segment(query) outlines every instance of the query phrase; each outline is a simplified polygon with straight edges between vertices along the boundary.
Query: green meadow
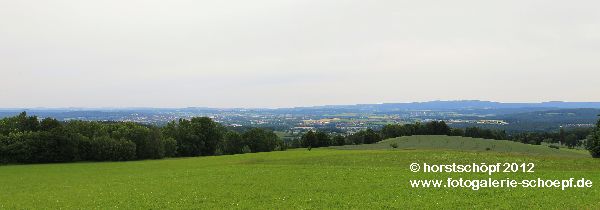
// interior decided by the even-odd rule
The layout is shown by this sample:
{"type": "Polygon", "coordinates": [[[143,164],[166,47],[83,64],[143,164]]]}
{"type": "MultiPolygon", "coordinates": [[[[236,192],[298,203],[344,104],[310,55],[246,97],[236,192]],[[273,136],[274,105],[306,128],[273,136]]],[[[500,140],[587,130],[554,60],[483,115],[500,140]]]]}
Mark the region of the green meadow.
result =
{"type": "Polygon", "coordinates": [[[378,209],[386,208],[409,209],[434,208],[498,208],[505,209],[522,208],[545,209],[597,209],[600,205],[600,165],[600,160],[590,158],[584,151],[550,148],[503,141],[440,136],[413,136],[386,140],[377,144],[311,149],[297,149],[287,151],[206,157],[120,162],[79,163],[0,166],[0,209],[162,209],[166,208],[177,209],[201,208],[206,209],[378,209]],[[447,179],[448,177],[471,179],[503,178],[520,179],[555,179],[584,178],[592,180],[595,185],[591,188],[568,188],[563,191],[559,188],[483,188],[476,191],[468,188],[411,188],[410,179],[447,179]],[[414,173],[409,170],[410,163],[447,164],[483,163],[535,163],[535,173],[497,173],[490,176],[483,173],[414,173]],[[398,148],[389,147],[391,143],[398,143],[398,148]]]}
{"type": "Polygon", "coordinates": [[[407,136],[384,140],[375,144],[353,145],[349,145],[333,147],[339,149],[357,149],[361,150],[370,149],[374,149],[378,150],[383,149],[393,149],[390,145],[395,143],[399,149],[427,149],[465,151],[493,151],[503,153],[520,153],[530,155],[568,156],[573,157],[590,157],[589,151],[582,149],[568,149],[565,147],[558,149],[551,148],[546,145],[534,145],[505,140],[498,140],[451,136],[417,136],[407,136]]]}

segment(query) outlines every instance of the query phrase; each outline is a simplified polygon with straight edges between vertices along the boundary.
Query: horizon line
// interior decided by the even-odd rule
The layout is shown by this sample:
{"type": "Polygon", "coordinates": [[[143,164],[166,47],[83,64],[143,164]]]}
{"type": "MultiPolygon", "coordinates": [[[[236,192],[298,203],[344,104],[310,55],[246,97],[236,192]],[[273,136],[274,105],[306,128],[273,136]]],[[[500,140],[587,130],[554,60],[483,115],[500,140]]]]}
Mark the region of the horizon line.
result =
{"type": "Polygon", "coordinates": [[[221,107],[199,106],[175,107],[164,107],[156,106],[158,107],[146,106],[132,106],[110,107],[47,107],[43,106],[31,107],[0,107],[0,110],[25,110],[30,109],[35,110],[50,109],[48,110],[57,109],[92,109],[101,110],[114,109],[118,110],[133,109],[189,109],[193,108],[212,109],[284,109],[307,108],[341,106],[375,105],[394,104],[416,104],[420,103],[443,102],[487,102],[503,104],[533,104],[556,103],[596,103],[600,104],[600,101],[571,101],[551,100],[547,101],[525,102],[507,102],[486,100],[470,99],[466,99],[462,100],[435,100],[423,101],[401,102],[393,102],[371,103],[343,104],[336,104],[314,105],[305,106],[283,107],[274,107],[270,108],[264,107],[221,107]]]}

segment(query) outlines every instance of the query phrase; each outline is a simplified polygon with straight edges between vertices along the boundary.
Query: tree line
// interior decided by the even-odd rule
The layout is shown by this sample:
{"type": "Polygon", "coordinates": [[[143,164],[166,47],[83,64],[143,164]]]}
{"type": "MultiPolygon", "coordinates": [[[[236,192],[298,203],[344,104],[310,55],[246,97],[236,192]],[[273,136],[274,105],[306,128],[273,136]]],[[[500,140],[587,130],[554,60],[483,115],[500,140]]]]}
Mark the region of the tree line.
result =
{"type": "Polygon", "coordinates": [[[312,148],[334,146],[339,146],[353,144],[359,145],[360,144],[370,144],[378,142],[382,140],[381,135],[377,132],[371,129],[367,129],[352,134],[344,137],[344,136],[338,134],[336,135],[331,135],[326,132],[321,130],[315,131],[309,131],[303,134],[300,139],[294,141],[289,147],[293,148],[297,148],[301,147],[306,148],[312,148]]]}
{"type": "Polygon", "coordinates": [[[162,127],[158,127],[128,122],[110,122],[76,121],[61,122],[52,118],[47,118],[40,120],[35,116],[29,116],[24,112],[16,116],[0,119],[0,163],[40,163],[90,161],[120,161],[150,159],[158,159],[166,157],[185,157],[272,151],[286,149],[285,144],[270,130],[254,128],[241,133],[230,130],[209,118],[203,117],[173,121],[162,127]]]}
{"type": "Polygon", "coordinates": [[[432,121],[424,124],[418,123],[400,125],[402,124],[390,124],[385,126],[380,130],[367,129],[345,136],[339,135],[330,135],[325,131],[321,130],[313,131],[309,131],[303,134],[300,139],[294,140],[289,146],[293,148],[303,147],[306,148],[311,148],[333,146],[350,145],[371,144],[376,143],[384,139],[406,136],[419,135],[461,135],[465,132],[458,133],[459,129],[450,128],[444,121],[432,121]]]}
{"type": "Polygon", "coordinates": [[[438,135],[461,136],[480,138],[501,139],[505,136],[505,132],[501,132],[493,130],[474,127],[465,129],[456,128],[452,128],[443,121],[431,121],[426,123],[400,124],[389,124],[384,126],[379,130],[367,129],[345,136],[337,135],[331,136],[326,132],[321,130],[313,131],[309,131],[303,134],[301,138],[291,143],[290,147],[318,147],[335,146],[348,145],[373,144],[385,139],[407,136],[418,135],[438,135]]]}

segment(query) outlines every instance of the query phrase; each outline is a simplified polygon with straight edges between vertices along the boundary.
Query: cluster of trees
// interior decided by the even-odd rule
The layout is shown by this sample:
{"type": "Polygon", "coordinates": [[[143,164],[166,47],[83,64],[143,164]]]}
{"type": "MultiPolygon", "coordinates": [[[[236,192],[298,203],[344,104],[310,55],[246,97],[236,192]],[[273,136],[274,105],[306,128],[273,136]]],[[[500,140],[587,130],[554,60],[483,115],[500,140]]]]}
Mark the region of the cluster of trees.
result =
{"type": "Polygon", "coordinates": [[[402,136],[423,135],[449,135],[456,131],[452,129],[443,121],[433,121],[423,124],[418,122],[413,124],[403,124],[405,125],[397,124],[390,124],[386,125],[382,128],[380,132],[383,138],[385,139],[389,138],[393,138],[402,136]]]}
{"type": "Polygon", "coordinates": [[[402,125],[398,124],[391,124],[384,126],[381,130],[377,131],[370,129],[363,130],[344,137],[345,136],[337,135],[332,136],[323,130],[315,131],[311,131],[304,133],[299,141],[292,143],[291,147],[305,147],[307,148],[333,146],[348,145],[371,144],[376,143],[384,139],[403,136],[420,135],[451,135],[456,133],[458,129],[452,129],[444,121],[434,121],[423,124],[419,123],[402,125]]]}
{"type": "Polygon", "coordinates": [[[371,129],[360,131],[345,137],[341,135],[331,135],[324,131],[310,131],[303,134],[300,140],[296,143],[292,143],[292,147],[300,147],[311,148],[333,146],[340,146],[350,144],[370,144],[378,142],[382,140],[381,135],[377,132],[371,129]]]}
{"type": "Polygon", "coordinates": [[[571,148],[578,146],[583,146],[583,141],[593,130],[593,128],[575,128],[571,129],[561,129],[557,132],[527,132],[517,133],[510,135],[507,139],[523,143],[539,145],[543,142],[550,143],[559,143],[571,148]]]}
{"type": "Polygon", "coordinates": [[[595,158],[600,158],[600,121],[599,119],[594,130],[587,138],[586,148],[589,150],[591,155],[595,158]]]}
{"type": "Polygon", "coordinates": [[[112,160],[113,161],[154,158],[162,158],[172,153],[166,145],[174,144],[172,139],[164,138],[157,128],[146,127],[131,123],[111,123],[103,124],[95,122],[88,122],[74,121],[64,124],[52,118],[47,118],[40,121],[34,116],[27,116],[25,112],[16,116],[0,120],[0,162],[7,163],[33,163],[112,160]]]}
{"type": "Polygon", "coordinates": [[[460,136],[477,138],[496,139],[506,139],[507,134],[503,131],[499,131],[490,129],[486,129],[477,127],[468,127],[464,129],[456,128],[452,128],[443,121],[433,121],[422,124],[418,122],[413,124],[392,124],[386,125],[381,129],[380,133],[384,139],[404,136],[421,135],[437,135],[460,136]]]}
{"type": "Polygon", "coordinates": [[[60,122],[55,119],[47,118],[40,120],[35,116],[29,116],[24,112],[16,116],[0,119],[0,163],[39,163],[89,161],[119,161],[149,159],[158,159],[166,157],[187,156],[201,156],[282,150],[286,148],[282,141],[271,131],[257,128],[249,130],[240,134],[226,128],[206,117],[193,118],[189,120],[183,119],[171,122],[162,128],[129,122],[101,122],[79,121],[60,122]]]}
{"type": "Polygon", "coordinates": [[[272,131],[259,128],[254,128],[245,131],[241,134],[233,131],[229,131],[225,134],[224,143],[222,149],[223,154],[237,154],[255,152],[260,152],[279,151],[286,150],[287,148],[283,141],[279,139],[277,135],[272,131]]]}
{"type": "Polygon", "coordinates": [[[383,139],[380,134],[371,129],[367,129],[367,130],[360,131],[351,135],[347,136],[347,144],[353,144],[357,145],[362,144],[371,144],[376,143],[382,140],[384,140],[383,139]]]}
{"type": "Polygon", "coordinates": [[[455,136],[460,136],[476,138],[492,139],[501,140],[505,140],[509,139],[507,133],[503,130],[498,130],[490,129],[475,127],[468,127],[464,129],[464,134],[462,129],[456,129],[454,130],[459,130],[458,135],[455,136]]]}
{"type": "Polygon", "coordinates": [[[505,131],[501,130],[495,130],[477,127],[468,127],[464,129],[458,128],[452,128],[443,121],[432,121],[423,124],[418,122],[413,124],[403,124],[405,125],[395,124],[385,125],[380,132],[384,139],[404,136],[421,135],[437,135],[460,136],[466,137],[479,138],[503,140],[508,139],[508,136],[505,131]]]}
{"type": "Polygon", "coordinates": [[[311,148],[316,147],[338,146],[346,144],[345,143],[345,138],[339,135],[333,136],[333,137],[324,131],[320,131],[314,132],[315,131],[310,131],[304,134],[303,134],[300,140],[300,143],[301,147],[311,148]]]}

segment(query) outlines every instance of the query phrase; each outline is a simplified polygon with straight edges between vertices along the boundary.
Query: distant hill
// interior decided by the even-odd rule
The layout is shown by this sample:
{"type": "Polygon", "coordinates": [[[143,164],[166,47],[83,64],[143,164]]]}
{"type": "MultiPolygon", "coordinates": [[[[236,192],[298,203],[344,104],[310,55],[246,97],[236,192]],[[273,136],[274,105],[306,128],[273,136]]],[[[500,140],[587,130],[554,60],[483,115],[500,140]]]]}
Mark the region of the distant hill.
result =
{"type": "Polygon", "coordinates": [[[510,124],[506,126],[502,129],[516,131],[547,131],[551,130],[555,131],[559,129],[559,127],[570,128],[593,127],[595,123],[598,119],[597,115],[600,114],[600,109],[581,108],[583,109],[565,109],[541,111],[511,114],[501,115],[496,118],[498,118],[506,121],[510,124]]]}
{"type": "Polygon", "coordinates": [[[600,102],[569,102],[555,101],[536,103],[508,103],[477,100],[456,100],[454,101],[437,101],[421,102],[399,103],[366,104],[346,105],[332,105],[304,107],[282,108],[271,109],[263,108],[220,108],[198,107],[174,108],[152,108],[148,107],[134,108],[9,108],[0,108],[0,112],[18,112],[24,110],[51,112],[82,111],[111,111],[115,112],[130,111],[141,111],[145,112],[160,111],[172,111],[176,110],[180,111],[195,112],[201,111],[205,112],[234,111],[244,110],[263,111],[286,112],[301,112],[305,111],[316,112],[332,110],[376,111],[396,111],[419,110],[430,110],[434,111],[453,110],[483,110],[520,109],[529,111],[538,110],[561,109],[593,108],[600,109],[600,102]]]}
{"type": "Polygon", "coordinates": [[[587,123],[594,122],[598,119],[597,115],[600,114],[600,109],[584,108],[577,109],[565,109],[542,111],[529,112],[523,113],[502,115],[501,117],[506,120],[514,123],[523,122],[541,122],[552,123],[556,122],[577,124],[582,123],[587,123]]]}
{"type": "MultiPolygon", "coordinates": [[[[501,125],[479,124],[477,126],[487,128],[505,130],[511,132],[536,131],[558,131],[559,127],[568,128],[589,128],[594,126],[598,119],[598,114],[600,114],[600,109],[586,108],[581,108],[577,109],[552,109],[540,111],[528,111],[520,110],[524,112],[503,112],[507,110],[501,110],[497,112],[490,111],[495,114],[485,117],[471,117],[469,118],[463,117],[463,119],[491,119],[502,120],[509,123],[506,125],[501,125]]],[[[473,126],[473,124],[459,123],[453,123],[452,127],[466,127],[473,126]]]]}
{"type": "MultiPolygon", "coordinates": [[[[331,106],[324,106],[306,107],[305,109],[329,109],[333,108],[346,109],[354,109],[380,111],[403,110],[458,110],[481,109],[516,109],[520,108],[524,109],[529,108],[550,109],[562,109],[585,108],[596,108],[600,109],[600,102],[568,102],[556,101],[536,103],[507,103],[476,100],[459,100],[455,101],[436,101],[422,102],[400,103],[367,104],[331,106]]],[[[302,109],[304,108],[294,108],[297,109],[302,109]]]]}
{"type": "Polygon", "coordinates": [[[302,107],[271,109],[264,109],[266,110],[278,113],[312,113],[316,114],[329,113],[359,112],[378,113],[394,113],[412,111],[451,111],[463,114],[486,115],[497,115],[518,113],[564,109],[593,108],[600,109],[600,102],[566,102],[556,101],[536,103],[507,103],[476,100],[458,100],[454,101],[437,101],[421,102],[399,103],[366,104],[346,105],[330,105],[322,106],[302,107]]]}

